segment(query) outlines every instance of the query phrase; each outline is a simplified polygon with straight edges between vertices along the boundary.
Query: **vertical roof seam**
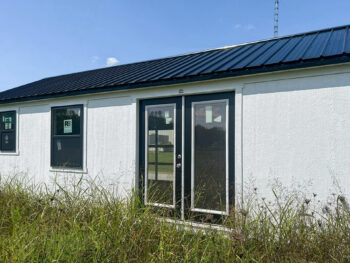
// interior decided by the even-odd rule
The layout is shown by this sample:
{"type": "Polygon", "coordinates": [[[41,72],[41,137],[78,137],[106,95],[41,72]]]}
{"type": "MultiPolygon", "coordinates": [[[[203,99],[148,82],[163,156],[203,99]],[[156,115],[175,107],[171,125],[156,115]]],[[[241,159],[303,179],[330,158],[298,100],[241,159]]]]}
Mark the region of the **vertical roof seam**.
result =
{"type": "Polygon", "coordinates": [[[301,59],[303,59],[306,54],[309,50],[309,49],[312,45],[319,34],[319,32],[318,32],[315,34],[314,35],[312,39],[305,49],[305,50],[301,56],[301,59]]]}
{"type": "Polygon", "coordinates": [[[197,63],[200,63],[196,65],[192,65],[190,68],[191,65],[187,65],[190,66],[182,70],[177,73],[178,76],[181,77],[187,74],[185,73],[187,72],[189,74],[194,71],[201,67],[203,63],[211,61],[215,59],[222,54],[219,53],[221,52],[214,53],[213,51],[213,53],[197,63]]]}
{"type": "MultiPolygon", "coordinates": [[[[215,62],[218,63],[219,63],[224,60],[230,56],[234,55],[235,54],[240,50],[242,49],[242,46],[240,46],[234,49],[230,49],[226,50],[227,54],[225,54],[220,58],[217,59],[219,60],[215,62]],[[232,51],[232,53],[229,52],[232,51]]],[[[208,62],[208,65],[203,68],[199,73],[199,74],[206,71],[209,68],[213,66],[213,64],[209,64],[208,62]]]]}
{"type": "Polygon", "coordinates": [[[226,59],[227,58],[228,58],[233,55],[233,57],[232,58],[227,60],[227,61],[220,65],[220,64],[215,66],[212,70],[212,72],[215,72],[229,63],[240,55],[242,54],[242,49],[246,48],[247,49],[243,51],[246,52],[252,48],[254,46],[252,45],[249,46],[245,45],[247,46],[242,46],[240,49],[235,52],[232,53],[234,54],[230,54],[221,60],[222,61],[226,59]]]}
{"type": "Polygon", "coordinates": [[[342,54],[346,53],[345,52],[347,40],[348,35],[349,31],[349,27],[347,27],[345,31],[343,43],[342,54]]]}
{"type": "MultiPolygon", "coordinates": [[[[266,42],[261,45],[261,46],[254,50],[250,53],[247,54],[234,64],[228,69],[232,69],[235,66],[240,63],[253,54],[261,49],[268,43],[270,42],[266,42]]],[[[243,69],[245,67],[244,65],[243,69]]]]}
{"type": "Polygon", "coordinates": [[[278,49],[261,63],[261,65],[265,65],[263,64],[267,63],[267,61],[274,57],[279,51],[289,43],[292,38],[289,38],[285,43],[281,45],[278,49]]]}
{"type": "Polygon", "coordinates": [[[305,37],[306,35],[305,33],[304,35],[300,37],[299,42],[298,40],[296,44],[294,44],[294,45],[280,61],[281,62],[283,62],[296,48],[302,41],[305,37]]]}
{"type": "Polygon", "coordinates": [[[333,31],[335,30],[331,29],[331,32],[330,30],[329,35],[321,52],[320,53],[320,57],[324,57],[324,53],[327,47],[332,35],[333,35],[333,31]]]}

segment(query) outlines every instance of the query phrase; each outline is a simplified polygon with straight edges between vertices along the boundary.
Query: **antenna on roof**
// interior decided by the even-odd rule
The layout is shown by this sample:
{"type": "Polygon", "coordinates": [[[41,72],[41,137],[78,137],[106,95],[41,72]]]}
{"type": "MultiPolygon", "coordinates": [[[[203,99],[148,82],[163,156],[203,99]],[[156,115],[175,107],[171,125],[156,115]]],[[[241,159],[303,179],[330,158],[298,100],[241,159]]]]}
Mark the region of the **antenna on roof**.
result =
{"type": "Polygon", "coordinates": [[[274,37],[278,37],[278,23],[279,7],[279,0],[275,0],[274,16],[274,37]]]}

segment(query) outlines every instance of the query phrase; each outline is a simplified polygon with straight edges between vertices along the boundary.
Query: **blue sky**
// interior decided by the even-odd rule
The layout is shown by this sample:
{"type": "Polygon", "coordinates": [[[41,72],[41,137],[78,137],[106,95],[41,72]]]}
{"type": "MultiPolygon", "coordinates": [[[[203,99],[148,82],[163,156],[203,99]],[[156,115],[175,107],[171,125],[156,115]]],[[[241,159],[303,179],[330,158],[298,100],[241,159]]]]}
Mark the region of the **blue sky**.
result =
{"type": "MultiPolygon", "coordinates": [[[[139,0],[30,0],[0,0],[0,91],[11,88],[46,77],[103,67],[117,63],[121,64],[197,51],[269,38],[273,37],[273,18],[274,0],[139,0]]],[[[346,24],[350,24],[349,12],[350,8],[350,0],[280,0],[280,36],[346,24]]]]}

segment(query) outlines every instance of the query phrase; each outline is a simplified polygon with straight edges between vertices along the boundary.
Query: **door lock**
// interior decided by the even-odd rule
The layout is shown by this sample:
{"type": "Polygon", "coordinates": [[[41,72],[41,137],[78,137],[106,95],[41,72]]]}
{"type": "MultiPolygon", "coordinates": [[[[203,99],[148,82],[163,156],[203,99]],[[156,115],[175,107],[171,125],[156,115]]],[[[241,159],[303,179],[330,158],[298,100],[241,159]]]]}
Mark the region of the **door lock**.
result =
{"type": "Polygon", "coordinates": [[[176,168],[181,168],[182,164],[181,166],[181,163],[177,163],[176,166],[176,168]]]}
{"type": "Polygon", "coordinates": [[[177,159],[181,159],[182,157],[181,153],[180,155],[179,153],[177,156],[177,159]]]}

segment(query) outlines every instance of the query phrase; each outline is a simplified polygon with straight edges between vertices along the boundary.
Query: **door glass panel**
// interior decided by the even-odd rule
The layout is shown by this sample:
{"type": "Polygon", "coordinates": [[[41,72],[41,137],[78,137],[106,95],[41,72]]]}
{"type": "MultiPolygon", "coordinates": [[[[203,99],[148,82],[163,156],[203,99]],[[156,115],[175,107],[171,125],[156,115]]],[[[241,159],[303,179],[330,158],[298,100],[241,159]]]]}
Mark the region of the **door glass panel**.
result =
{"type": "Polygon", "coordinates": [[[146,150],[147,158],[147,165],[146,169],[147,173],[146,180],[146,203],[152,204],[165,205],[167,206],[174,205],[174,176],[174,155],[175,149],[174,145],[175,141],[175,105],[171,105],[169,106],[152,106],[147,109],[147,126],[146,124],[147,144],[146,150]]]}
{"type": "Polygon", "coordinates": [[[192,196],[191,194],[192,209],[195,210],[226,211],[226,192],[227,176],[226,165],[227,153],[226,149],[227,139],[227,126],[226,122],[227,118],[226,113],[227,101],[216,101],[218,102],[193,103],[192,136],[193,143],[192,156],[192,196]]]}

